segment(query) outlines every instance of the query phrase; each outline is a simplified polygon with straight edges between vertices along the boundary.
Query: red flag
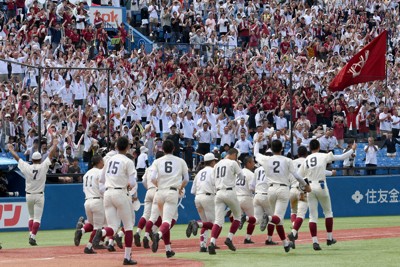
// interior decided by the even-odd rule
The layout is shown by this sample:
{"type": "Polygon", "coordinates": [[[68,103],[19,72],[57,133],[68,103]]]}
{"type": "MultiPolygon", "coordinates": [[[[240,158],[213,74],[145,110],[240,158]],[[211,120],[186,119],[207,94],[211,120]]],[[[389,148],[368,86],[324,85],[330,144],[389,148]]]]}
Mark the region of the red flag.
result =
{"type": "Polygon", "coordinates": [[[343,90],[350,85],[378,80],[384,80],[386,76],[385,67],[386,63],[385,59],[387,40],[387,32],[386,30],[373,40],[352,58],[350,60],[341,70],[336,76],[330,84],[329,87],[333,92],[343,90]]]}

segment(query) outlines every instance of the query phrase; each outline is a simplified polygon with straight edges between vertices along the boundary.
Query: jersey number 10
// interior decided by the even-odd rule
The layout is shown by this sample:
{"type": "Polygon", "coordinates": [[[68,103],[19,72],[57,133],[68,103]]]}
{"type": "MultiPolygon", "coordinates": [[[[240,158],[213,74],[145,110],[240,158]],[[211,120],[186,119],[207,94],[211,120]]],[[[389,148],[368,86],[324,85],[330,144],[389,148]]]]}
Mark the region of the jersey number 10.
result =
{"type": "Polygon", "coordinates": [[[217,174],[216,178],[219,179],[217,178],[221,178],[225,177],[226,173],[226,166],[222,166],[221,168],[221,166],[217,168],[217,174]]]}

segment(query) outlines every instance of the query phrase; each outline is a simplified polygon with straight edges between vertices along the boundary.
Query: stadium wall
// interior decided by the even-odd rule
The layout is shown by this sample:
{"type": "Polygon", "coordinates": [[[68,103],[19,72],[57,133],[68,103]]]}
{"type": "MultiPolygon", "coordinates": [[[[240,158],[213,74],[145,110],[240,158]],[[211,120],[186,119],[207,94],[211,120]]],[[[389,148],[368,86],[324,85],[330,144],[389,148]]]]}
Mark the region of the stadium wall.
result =
{"type": "MultiPolygon", "coordinates": [[[[400,215],[400,199],[399,195],[400,189],[400,175],[395,175],[391,176],[366,176],[344,177],[332,177],[328,178],[328,184],[331,196],[333,209],[335,217],[359,216],[394,215],[400,215]]],[[[84,215],[84,195],[82,189],[82,184],[61,184],[59,185],[46,185],[45,196],[45,206],[41,229],[67,229],[74,228],[77,220],[80,216],[84,215]]],[[[0,198],[0,231],[25,230],[27,226],[28,215],[24,197],[11,197],[9,198],[0,198]]],[[[186,223],[190,220],[199,218],[194,206],[194,196],[190,194],[191,182],[186,189],[186,195],[179,204],[179,216],[178,223],[186,223]]],[[[138,192],[141,202],[145,195],[145,189],[140,182],[138,192]]],[[[143,210],[143,205],[136,214],[137,221],[143,210]]],[[[289,216],[290,208],[287,212],[287,217],[289,216]]],[[[321,209],[320,216],[323,216],[321,209]]]]}

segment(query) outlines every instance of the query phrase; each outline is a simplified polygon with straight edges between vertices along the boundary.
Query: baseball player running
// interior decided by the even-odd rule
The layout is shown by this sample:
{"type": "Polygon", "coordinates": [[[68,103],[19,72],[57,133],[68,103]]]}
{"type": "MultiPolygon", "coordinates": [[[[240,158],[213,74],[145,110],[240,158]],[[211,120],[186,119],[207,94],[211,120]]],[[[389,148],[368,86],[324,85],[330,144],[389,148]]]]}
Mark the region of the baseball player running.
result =
{"type": "MultiPolygon", "coordinates": [[[[142,178],[143,185],[147,191],[144,200],[144,209],[143,214],[138,223],[137,230],[134,236],[134,242],[137,247],[141,247],[140,236],[141,231],[145,228],[146,224],[150,217],[153,208],[158,209],[158,207],[153,207],[153,202],[156,191],[156,186],[151,180],[152,172],[154,168],[153,164],[148,168],[146,169],[144,174],[142,178]]],[[[143,246],[146,248],[150,248],[149,243],[149,237],[144,235],[143,240],[143,246]]],[[[164,152],[158,151],[156,154],[156,159],[160,158],[160,157],[164,156],[164,152]]]]}
{"type": "MultiPolygon", "coordinates": [[[[303,191],[299,189],[298,204],[296,218],[294,222],[293,223],[292,231],[287,235],[288,239],[293,242],[293,248],[295,248],[295,240],[297,240],[298,236],[298,232],[300,228],[301,227],[306,214],[308,210],[308,207],[307,194],[303,191]]],[[[335,170],[330,171],[326,170],[325,172],[326,176],[333,176],[337,175],[335,170]]],[[[320,250],[320,246],[316,247],[316,250],[320,250]]]]}
{"type": "Polygon", "coordinates": [[[197,231],[199,227],[201,228],[200,243],[200,252],[207,252],[207,232],[212,229],[215,218],[215,183],[213,175],[214,170],[213,168],[216,163],[216,159],[213,153],[208,153],[204,155],[204,164],[205,166],[202,170],[198,172],[194,179],[192,184],[191,193],[195,195],[195,204],[200,218],[199,222],[194,220],[190,221],[187,228],[186,233],[187,237],[192,236],[190,234],[197,235],[197,231]]]}
{"type": "Polygon", "coordinates": [[[254,188],[255,194],[253,201],[254,211],[255,216],[257,222],[260,222],[260,228],[263,232],[268,226],[267,233],[267,239],[265,242],[266,245],[275,245],[279,244],[271,239],[275,228],[274,224],[268,221],[268,214],[272,214],[271,207],[269,203],[268,192],[269,187],[270,183],[268,179],[265,175],[264,167],[260,166],[255,170],[253,178],[251,182],[251,188],[254,188]]]}
{"type": "MultiPolygon", "coordinates": [[[[296,219],[298,211],[298,203],[300,195],[301,194],[305,194],[299,188],[299,184],[296,179],[292,176],[291,175],[290,194],[290,199],[291,215],[290,219],[293,225],[296,219]]],[[[301,146],[297,149],[298,157],[298,158],[292,161],[297,172],[300,168],[300,167],[305,160],[305,159],[308,155],[308,152],[306,147],[305,146],[301,146]]]]}
{"type": "Polygon", "coordinates": [[[123,263],[123,265],[134,265],[138,263],[131,258],[131,250],[133,238],[133,226],[132,199],[128,192],[128,188],[133,188],[136,184],[136,169],[133,161],[126,156],[126,154],[129,149],[129,140],[125,137],[120,137],[117,141],[117,145],[118,153],[110,157],[105,164],[100,181],[100,184],[104,184],[105,188],[104,199],[105,216],[109,227],[106,227],[102,230],[98,229],[93,240],[93,245],[97,246],[102,236],[112,237],[117,230],[122,219],[125,230],[125,253],[123,263]]]}
{"type": "Polygon", "coordinates": [[[29,239],[29,243],[32,247],[37,245],[36,236],[39,229],[43,212],[45,199],[44,196],[46,177],[52,159],[57,149],[58,139],[53,139],[52,147],[48,156],[42,163],[42,155],[38,152],[34,152],[32,155],[32,165],[31,165],[19,158],[18,154],[15,152],[12,144],[8,144],[9,151],[18,163],[18,167],[24,176],[26,183],[25,190],[29,216],[29,223],[28,223],[30,234],[29,239]]]}
{"type": "Polygon", "coordinates": [[[312,191],[307,196],[309,208],[309,227],[312,238],[314,250],[321,250],[320,246],[318,242],[317,233],[318,207],[318,203],[320,203],[325,217],[325,223],[327,234],[327,245],[329,246],[337,243],[332,234],[333,226],[333,215],[328,187],[327,188],[325,169],[326,171],[326,165],[336,160],[343,160],[351,156],[356,149],[356,145],[354,141],[352,149],[341,155],[333,155],[333,153],[319,153],[320,145],[319,140],[311,140],[310,145],[311,155],[309,155],[301,166],[299,171],[299,175],[309,178],[309,180],[312,191]]]}
{"type": "Polygon", "coordinates": [[[188,168],[185,161],[182,159],[173,155],[174,147],[174,143],[170,140],[165,140],[163,143],[163,149],[165,156],[155,160],[153,164],[154,166],[151,179],[153,183],[157,186],[158,190],[155,197],[163,222],[159,229],[159,231],[153,235],[152,251],[157,253],[159,240],[163,238],[166,248],[166,252],[167,258],[174,256],[176,254],[171,250],[170,241],[170,228],[173,217],[177,210],[177,206],[180,192],[181,194],[185,186],[187,185],[189,178],[188,168]]]}
{"type": "Polygon", "coordinates": [[[257,220],[254,216],[253,196],[254,188],[251,183],[254,177],[253,171],[255,166],[254,158],[251,156],[246,156],[243,160],[243,164],[245,168],[243,170],[244,179],[237,179],[236,184],[236,192],[241,209],[244,213],[241,219],[241,223],[238,230],[241,230],[244,224],[244,222],[248,222],[247,232],[246,237],[244,240],[244,244],[251,244],[255,243],[250,239],[254,231],[257,220]]]}
{"type": "Polygon", "coordinates": [[[222,160],[214,166],[214,175],[216,190],[217,191],[215,199],[215,221],[212,230],[210,244],[208,247],[209,255],[216,255],[216,240],[219,236],[224,222],[225,212],[225,207],[228,206],[233,214],[233,219],[228,236],[225,241],[225,243],[231,251],[236,251],[236,248],[233,244],[232,240],[233,236],[239,228],[241,215],[240,205],[235,190],[236,178],[241,180],[244,179],[242,171],[237,162],[238,151],[233,148],[228,150],[227,154],[223,160],[222,160]]]}
{"type": "Polygon", "coordinates": [[[103,158],[97,154],[92,157],[92,162],[93,168],[86,173],[83,178],[83,190],[85,194],[85,202],[84,206],[87,219],[88,222],[81,228],[76,230],[75,233],[74,242],[76,246],[79,246],[82,235],[87,232],[91,232],[89,241],[84,250],[84,254],[94,254],[96,253],[93,249],[92,241],[98,229],[102,229],[102,227],[105,221],[105,216],[103,200],[104,186],[103,189],[99,183],[104,165],[103,158]]]}
{"type": "Polygon", "coordinates": [[[270,185],[268,190],[269,202],[273,211],[274,216],[268,216],[268,220],[275,224],[279,236],[283,243],[285,252],[289,252],[293,245],[292,241],[287,241],[283,225],[284,215],[288,205],[290,193],[289,192],[289,175],[292,174],[300,184],[306,188],[306,191],[310,191],[310,187],[303,178],[296,173],[292,160],[281,155],[283,148],[282,142],[279,140],[272,141],[271,148],[274,156],[268,157],[259,153],[259,141],[263,140],[260,136],[260,139],[256,141],[255,154],[257,160],[264,168],[266,177],[269,179],[270,185]]]}

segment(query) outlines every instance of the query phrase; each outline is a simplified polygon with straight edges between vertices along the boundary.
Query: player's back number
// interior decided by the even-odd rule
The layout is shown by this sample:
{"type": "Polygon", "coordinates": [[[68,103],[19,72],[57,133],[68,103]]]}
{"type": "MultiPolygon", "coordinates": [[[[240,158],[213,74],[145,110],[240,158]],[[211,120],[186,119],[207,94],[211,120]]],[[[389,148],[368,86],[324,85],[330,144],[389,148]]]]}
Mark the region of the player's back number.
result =
{"type": "Polygon", "coordinates": [[[115,175],[116,174],[118,173],[120,162],[116,161],[110,161],[108,167],[108,169],[107,173],[110,174],[110,173],[115,175]]]}
{"type": "Polygon", "coordinates": [[[226,166],[219,166],[217,169],[217,174],[216,178],[218,179],[219,178],[224,178],[226,175],[226,166]]]}
{"type": "Polygon", "coordinates": [[[306,160],[306,164],[307,168],[311,168],[316,166],[317,164],[317,158],[315,157],[311,157],[311,158],[306,160]]]}
{"type": "Polygon", "coordinates": [[[206,179],[207,172],[205,171],[203,171],[200,176],[200,180],[199,178],[200,181],[205,181],[206,179]]]}
{"type": "Polygon", "coordinates": [[[170,161],[166,161],[165,164],[165,173],[172,173],[172,162],[170,161]]]}

